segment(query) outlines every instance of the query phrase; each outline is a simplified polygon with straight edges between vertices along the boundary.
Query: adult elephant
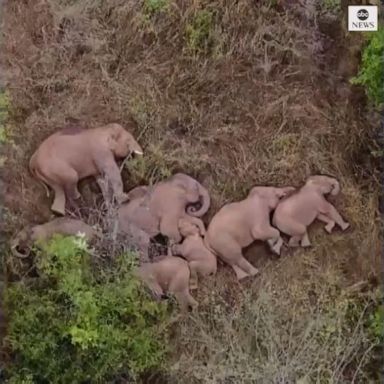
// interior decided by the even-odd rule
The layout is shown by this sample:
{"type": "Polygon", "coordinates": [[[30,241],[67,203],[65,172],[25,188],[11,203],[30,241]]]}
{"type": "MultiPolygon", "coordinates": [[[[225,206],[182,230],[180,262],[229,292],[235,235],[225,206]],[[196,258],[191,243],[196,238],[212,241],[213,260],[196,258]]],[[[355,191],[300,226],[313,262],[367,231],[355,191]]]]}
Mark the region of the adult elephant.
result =
{"type": "Polygon", "coordinates": [[[145,231],[152,237],[160,233],[168,238],[173,242],[181,242],[181,236],[178,225],[181,218],[186,218],[200,226],[202,222],[197,218],[204,215],[208,210],[210,206],[210,198],[208,190],[199,183],[198,181],[187,175],[182,173],[177,173],[166,180],[149,187],[142,186],[135,188],[128,193],[128,197],[134,197],[130,202],[122,205],[119,209],[118,215],[121,228],[126,222],[130,222],[145,231]],[[195,206],[199,204],[199,209],[195,206]]]}

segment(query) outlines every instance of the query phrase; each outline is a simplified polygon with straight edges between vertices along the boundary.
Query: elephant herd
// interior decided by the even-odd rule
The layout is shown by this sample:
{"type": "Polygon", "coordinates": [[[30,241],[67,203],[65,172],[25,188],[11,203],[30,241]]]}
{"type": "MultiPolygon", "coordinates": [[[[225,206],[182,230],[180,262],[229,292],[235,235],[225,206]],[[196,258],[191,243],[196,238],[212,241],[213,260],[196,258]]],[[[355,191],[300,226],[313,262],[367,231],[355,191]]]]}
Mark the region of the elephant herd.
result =
{"type": "Polygon", "coordinates": [[[68,206],[76,207],[80,195],[77,186],[79,180],[92,176],[96,177],[105,200],[111,194],[117,205],[116,221],[119,232],[130,236],[131,246],[137,250],[141,261],[136,273],[149,288],[155,297],[160,298],[167,293],[173,294],[183,309],[198,306],[190,291],[198,287],[198,277],[206,278],[216,274],[218,257],[233,268],[238,280],[255,275],[259,272],[243,255],[242,250],[256,240],[266,241],[273,253],[280,254],[283,243],[281,232],[289,236],[288,247],[310,246],[307,228],[316,219],[324,222],[326,231],[330,233],[336,224],[344,231],[350,226],[324,197],[329,194],[336,195],[340,192],[339,182],[332,177],[321,175],[310,176],[301,188],[288,187],[254,186],[244,200],[224,205],[214,216],[206,229],[201,217],[210,209],[210,198],[208,190],[196,180],[186,174],[178,173],[151,186],[138,186],[125,194],[120,171],[115,159],[128,157],[131,153],[143,156],[143,150],[131,134],[120,125],[115,123],[92,129],[73,127],[58,131],[47,138],[32,156],[29,164],[32,175],[44,185],[49,193],[48,186],[54,191],[54,200],[51,209],[60,216],[46,223],[25,229],[15,236],[11,245],[14,255],[22,258],[29,255],[25,252],[34,242],[47,239],[55,234],[74,235],[82,233],[89,242],[103,234],[82,221],[65,216],[68,206]],[[148,250],[151,239],[160,234],[168,238],[168,251],[166,255],[156,257],[153,261],[149,261],[148,250]]]}

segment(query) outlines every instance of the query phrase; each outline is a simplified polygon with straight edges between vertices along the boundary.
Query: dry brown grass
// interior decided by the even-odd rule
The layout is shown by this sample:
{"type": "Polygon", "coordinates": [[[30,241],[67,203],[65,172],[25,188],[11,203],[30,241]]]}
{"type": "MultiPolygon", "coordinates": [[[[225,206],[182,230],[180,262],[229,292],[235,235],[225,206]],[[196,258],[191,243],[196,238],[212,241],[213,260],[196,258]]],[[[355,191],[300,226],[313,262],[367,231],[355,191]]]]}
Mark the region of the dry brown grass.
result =
{"type": "MultiPolygon", "coordinates": [[[[42,139],[74,118],[88,127],[113,121],[123,123],[133,120],[137,123],[135,134],[145,149],[145,158],[128,163],[124,174],[126,188],[145,182],[154,182],[178,171],[190,173],[210,188],[213,204],[210,215],[226,202],[243,197],[253,184],[300,185],[310,173],[332,174],[340,179],[344,191],[335,203],[352,225],[353,230],[347,234],[326,235],[319,225],[310,230],[314,249],[284,256],[281,261],[258,260],[258,252],[249,250],[251,260],[262,266],[263,278],[255,283],[238,286],[228,271],[222,268],[216,280],[205,285],[199,298],[209,291],[214,295],[221,311],[226,311],[220,300],[239,304],[232,314],[213,314],[215,306],[204,304],[201,312],[179,328],[175,340],[175,350],[184,352],[177,372],[187,378],[213,374],[212,364],[223,368],[206,382],[219,383],[264,382],[289,383],[318,359],[325,344],[316,342],[300,371],[295,368],[294,355],[302,347],[295,345],[271,350],[273,359],[260,361],[260,371],[242,376],[243,367],[250,372],[255,356],[236,342],[236,337],[247,341],[245,348],[252,348],[247,335],[265,306],[265,297],[270,298],[271,327],[284,339],[289,331],[274,321],[278,313],[288,317],[287,324],[305,324],[299,328],[303,342],[308,342],[306,331],[311,325],[308,306],[303,305],[304,316],[297,310],[313,285],[319,287],[333,283],[341,289],[355,282],[364,281],[379,270],[378,184],[375,180],[375,167],[369,155],[373,142],[374,128],[367,120],[348,84],[348,76],[355,74],[341,65],[350,54],[349,66],[355,60],[338,26],[333,25],[334,42],[319,32],[313,18],[316,7],[287,5],[288,1],[216,1],[48,0],[8,0],[4,29],[5,62],[11,75],[8,87],[12,98],[11,133],[16,144],[11,150],[6,175],[9,187],[7,198],[12,221],[9,231],[26,222],[41,222],[49,217],[49,205],[43,191],[28,175],[26,165],[31,154],[42,139]],[[233,328],[232,316],[241,317],[241,329],[233,328]],[[228,365],[236,377],[225,379],[228,365]],[[261,289],[257,301],[248,299],[261,289]],[[212,319],[224,321],[217,329],[212,319]],[[278,299],[271,292],[283,293],[278,299]],[[287,369],[276,373],[276,367],[287,369]]],[[[326,356],[335,363],[342,357],[333,350],[326,356]]],[[[366,345],[357,338],[359,348],[366,345]]]]}

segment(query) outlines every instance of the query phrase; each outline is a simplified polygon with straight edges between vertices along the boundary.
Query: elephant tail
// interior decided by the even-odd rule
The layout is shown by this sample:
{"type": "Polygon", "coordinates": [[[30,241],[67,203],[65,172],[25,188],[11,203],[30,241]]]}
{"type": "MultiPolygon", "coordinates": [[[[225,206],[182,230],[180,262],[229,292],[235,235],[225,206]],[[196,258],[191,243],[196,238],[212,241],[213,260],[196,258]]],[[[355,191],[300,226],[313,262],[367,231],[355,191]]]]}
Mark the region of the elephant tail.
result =
{"type": "Polygon", "coordinates": [[[191,205],[187,206],[186,211],[187,214],[194,217],[201,217],[209,210],[210,206],[210,196],[208,190],[200,185],[199,184],[200,195],[202,202],[201,206],[198,210],[195,205],[191,205]]]}
{"type": "Polygon", "coordinates": [[[37,167],[36,166],[36,153],[34,153],[31,158],[29,164],[29,168],[31,175],[39,181],[43,186],[46,192],[46,196],[49,197],[49,189],[47,185],[48,184],[46,181],[44,176],[39,172],[37,167]]]}

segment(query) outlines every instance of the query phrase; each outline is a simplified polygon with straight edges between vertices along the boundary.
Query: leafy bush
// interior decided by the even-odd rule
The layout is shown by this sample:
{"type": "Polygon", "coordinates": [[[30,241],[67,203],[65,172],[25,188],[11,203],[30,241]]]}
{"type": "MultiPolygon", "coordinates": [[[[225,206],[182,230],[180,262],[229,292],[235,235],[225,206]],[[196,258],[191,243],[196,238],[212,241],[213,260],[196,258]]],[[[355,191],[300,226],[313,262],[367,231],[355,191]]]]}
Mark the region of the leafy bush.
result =
{"type": "Polygon", "coordinates": [[[144,8],[144,12],[145,14],[150,16],[161,12],[167,9],[169,5],[169,0],[144,0],[143,6],[144,8]]]}
{"type": "Polygon", "coordinates": [[[368,44],[364,50],[362,58],[362,64],[358,76],[351,80],[352,84],[361,85],[365,87],[367,95],[370,100],[374,105],[379,106],[384,102],[384,88],[383,84],[384,80],[384,30],[382,27],[379,31],[372,34],[368,44]]]}
{"type": "Polygon", "coordinates": [[[33,382],[44,383],[66,383],[105,382],[116,375],[123,374],[133,378],[144,371],[161,365],[165,352],[165,337],[158,326],[165,318],[165,307],[150,300],[138,281],[132,275],[133,258],[127,256],[121,257],[112,267],[101,269],[92,268],[89,259],[89,253],[85,242],[81,238],[55,237],[52,241],[42,246],[42,251],[38,254],[37,267],[40,277],[27,282],[13,283],[7,292],[7,301],[10,311],[10,324],[8,340],[14,354],[14,361],[8,371],[11,383],[33,382]]]}
{"type": "Polygon", "coordinates": [[[201,10],[196,12],[190,23],[187,24],[186,29],[186,35],[188,48],[195,54],[206,52],[212,44],[213,14],[211,11],[205,10],[201,10]]]}

